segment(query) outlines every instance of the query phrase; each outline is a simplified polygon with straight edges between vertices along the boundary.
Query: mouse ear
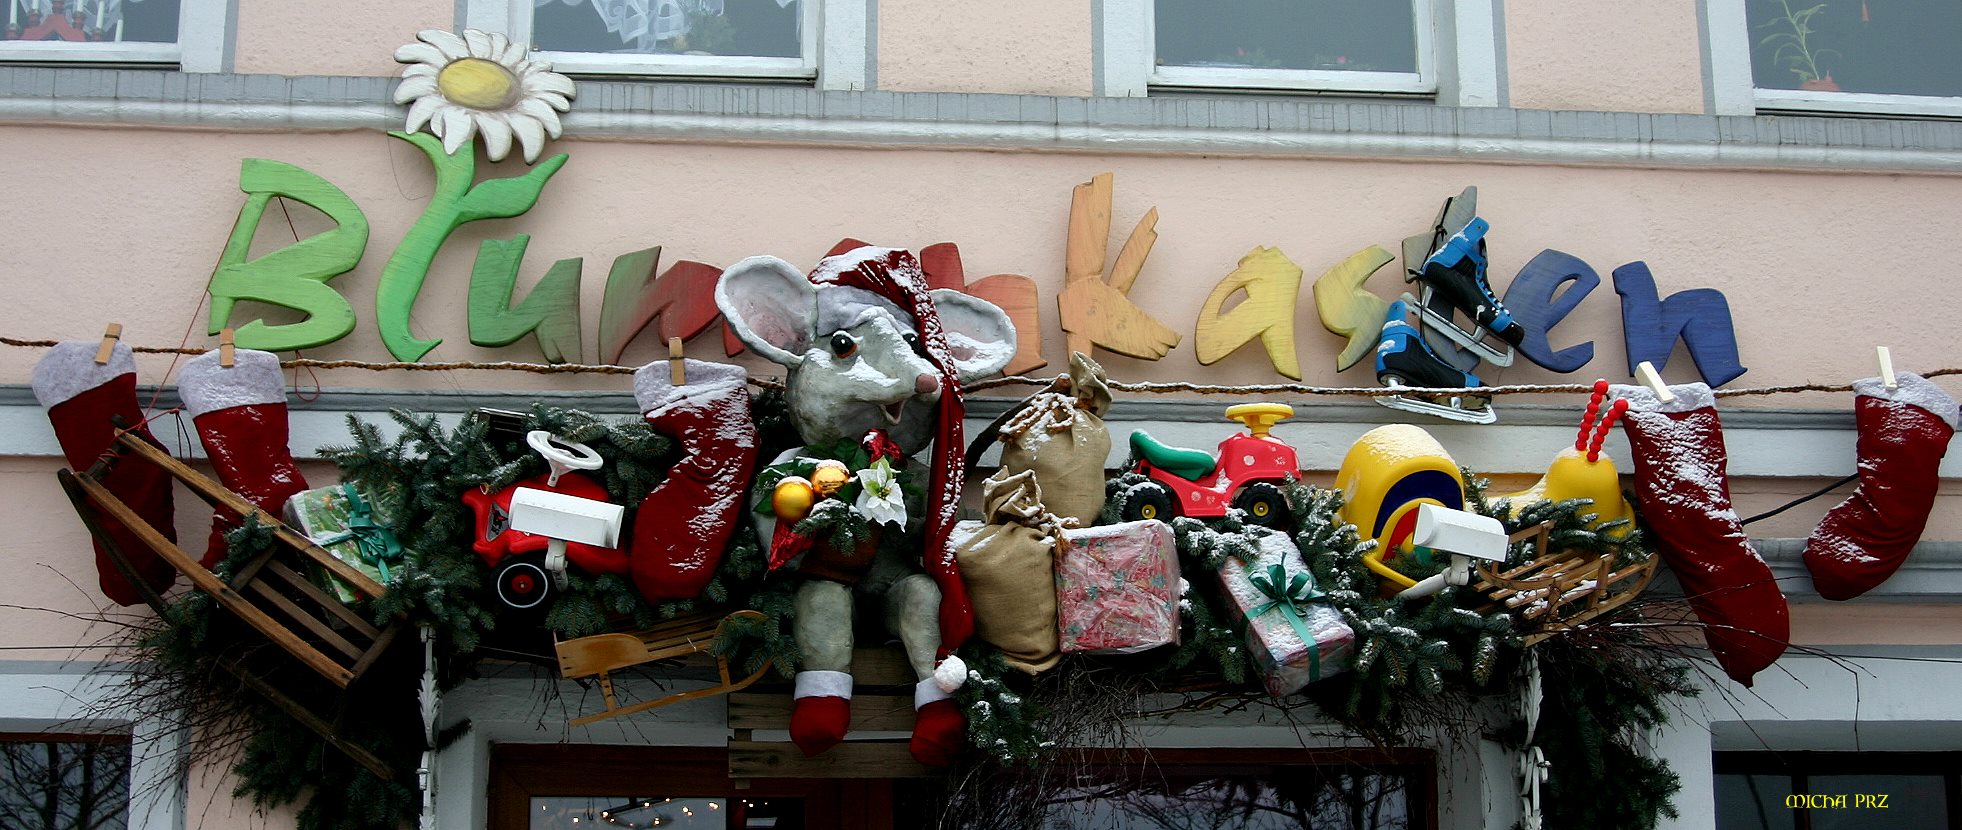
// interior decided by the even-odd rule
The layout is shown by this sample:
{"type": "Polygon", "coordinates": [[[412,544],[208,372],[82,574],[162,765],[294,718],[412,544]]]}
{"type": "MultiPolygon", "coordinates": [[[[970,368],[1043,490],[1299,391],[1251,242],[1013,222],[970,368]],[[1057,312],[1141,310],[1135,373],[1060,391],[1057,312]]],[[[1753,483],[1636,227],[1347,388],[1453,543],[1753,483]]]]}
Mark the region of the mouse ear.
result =
{"type": "Polygon", "coordinates": [[[1017,333],[1008,315],[994,304],[952,289],[936,289],[930,292],[951,353],[963,382],[970,382],[999,372],[1013,357],[1016,351],[1017,333]]]}
{"type": "Polygon", "coordinates": [[[715,300],[725,319],[738,337],[750,349],[775,363],[793,367],[802,363],[816,320],[816,288],[801,272],[784,260],[769,256],[757,256],[742,260],[724,271],[716,285],[715,300]]]}

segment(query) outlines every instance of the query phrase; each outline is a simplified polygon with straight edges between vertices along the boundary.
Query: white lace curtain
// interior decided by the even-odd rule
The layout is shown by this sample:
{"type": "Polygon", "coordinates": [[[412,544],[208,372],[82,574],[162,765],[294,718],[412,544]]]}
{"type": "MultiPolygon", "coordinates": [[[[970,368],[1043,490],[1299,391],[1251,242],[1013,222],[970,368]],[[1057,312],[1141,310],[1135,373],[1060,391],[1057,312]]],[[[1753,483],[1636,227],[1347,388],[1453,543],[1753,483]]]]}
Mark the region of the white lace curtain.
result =
{"type": "MultiPolygon", "coordinates": [[[[722,16],[725,12],[724,0],[533,0],[535,8],[560,3],[570,6],[590,6],[609,31],[619,36],[624,51],[659,52],[658,42],[688,35],[690,14],[722,16]]],[[[775,0],[781,8],[797,0],[775,0]]]]}

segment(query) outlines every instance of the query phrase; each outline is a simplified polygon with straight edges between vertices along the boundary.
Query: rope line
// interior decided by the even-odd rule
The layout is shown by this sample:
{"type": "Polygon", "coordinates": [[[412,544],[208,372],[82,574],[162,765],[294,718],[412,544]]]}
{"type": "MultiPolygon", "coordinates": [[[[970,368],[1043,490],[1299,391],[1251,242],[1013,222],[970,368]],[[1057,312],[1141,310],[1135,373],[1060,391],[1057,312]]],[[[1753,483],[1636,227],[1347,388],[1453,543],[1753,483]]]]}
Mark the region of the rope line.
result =
{"type": "MultiPolygon", "coordinates": [[[[1111,380],[1107,385],[1118,391],[1149,394],[1182,393],[1225,395],[1277,395],[1373,397],[1408,394],[1425,395],[1448,395],[1584,394],[1592,391],[1592,384],[1522,384],[1467,388],[1403,387],[1399,388],[1319,386],[1295,383],[1226,385],[1179,382],[1130,382],[1111,380]]],[[[371,371],[518,371],[540,374],[632,375],[639,367],[604,364],[555,364],[512,361],[390,362],[297,358],[280,362],[283,368],[330,369],[357,369],[371,371]]],[[[1801,393],[1840,393],[1853,391],[1851,384],[1802,384],[1713,390],[1716,397],[1764,396],[1801,393]]],[[[1047,386],[1054,378],[1016,375],[990,379],[963,386],[969,392],[1009,386],[1047,386]]],[[[210,349],[172,347],[130,346],[136,354],[198,355],[210,349]]],[[[0,345],[25,348],[51,348],[59,341],[24,339],[0,336],[0,345]]],[[[1948,367],[1921,373],[1926,378],[1962,375],[1962,367],[1948,367]]],[[[783,389],[782,381],[751,377],[751,384],[768,389],[783,389]]]]}

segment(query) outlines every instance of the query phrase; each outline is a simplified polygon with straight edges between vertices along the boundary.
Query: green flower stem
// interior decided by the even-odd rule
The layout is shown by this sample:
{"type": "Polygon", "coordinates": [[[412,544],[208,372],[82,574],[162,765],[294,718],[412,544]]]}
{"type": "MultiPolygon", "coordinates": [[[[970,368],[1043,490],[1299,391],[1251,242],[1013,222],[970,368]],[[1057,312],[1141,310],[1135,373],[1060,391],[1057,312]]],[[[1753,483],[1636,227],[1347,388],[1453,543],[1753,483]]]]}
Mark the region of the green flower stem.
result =
{"type": "Polygon", "coordinates": [[[454,154],[443,153],[441,140],[427,134],[392,131],[388,134],[417,146],[430,158],[436,175],[436,189],[428,206],[399,244],[383,270],[377,290],[377,313],[381,339],[394,357],[401,361],[417,361],[443,341],[416,339],[410,328],[411,312],[434,259],[455,229],[473,220],[518,217],[534,206],[546,182],[567,162],[567,154],[554,155],[520,176],[487,180],[472,185],[475,174],[474,141],[454,154]]]}

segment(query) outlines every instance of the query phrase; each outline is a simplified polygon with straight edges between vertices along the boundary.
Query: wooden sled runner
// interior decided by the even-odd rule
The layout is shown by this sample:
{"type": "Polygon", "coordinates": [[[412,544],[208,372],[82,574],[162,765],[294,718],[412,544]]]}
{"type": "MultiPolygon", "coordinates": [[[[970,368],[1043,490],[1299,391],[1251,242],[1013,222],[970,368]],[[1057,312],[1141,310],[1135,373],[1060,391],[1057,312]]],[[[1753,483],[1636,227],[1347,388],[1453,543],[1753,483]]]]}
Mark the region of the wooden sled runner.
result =
{"type": "Polygon", "coordinates": [[[766,619],[760,611],[739,610],[724,616],[715,612],[699,612],[678,617],[645,630],[629,633],[609,633],[556,642],[560,673],[567,679],[597,676],[606,707],[603,712],[573,719],[568,723],[579,726],[687,701],[741,690],[760,680],[771,668],[769,661],[747,677],[732,678],[727,656],[713,656],[720,684],[623,706],[617,700],[610,672],[655,661],[681,658],[707,653],[727,621],[740,617],[766,619]]]}
{"type": "Polygon", "coordinates": [[[380,597],[387,589],[241,497],[130,432],[120,432],[105,457],[86,472],[58,471],[57,476],[85,525],[116,566],[160,617],[170,618],[169,605],[138,576],[127,554],[108,531],[110,524],[121,525],[216,604],[289,657],[268,662],[265,648],[219,658],[218,664],[246,686],[385,781],[394,776],[388,765],[368,749],[344,739],[339,728],[342,693],[372,669],[396,640],[404,624],[398,621],[379,629],[305,576],[317,566],[367,597],[380,597]],[[100,483],[111,467],[133,457],[156,465],[215,508],[252,518],[273,530],[273,545],[226,582],[146,521],[100,483]],[[292,671],[294,661],[308,671],[292,671]]]}
{"type": "Polygon", "coordinates": [[[1519,612],[1531,631],[1523,638],[1526,647],[1628,603],[1645,590],[1656,574],[1659,557],[1652,556],[1644,561],[1615,569],[1612,555],[1595,555],[1575,550],[1547,552],[1550,525],[1543,524],[1510,535],[1510,543],[1533,539],[1536,553],[1528,563],[1502,572],[1496,564],[1480,563],[1473,587],[1510,611],[1519,612]]]}

